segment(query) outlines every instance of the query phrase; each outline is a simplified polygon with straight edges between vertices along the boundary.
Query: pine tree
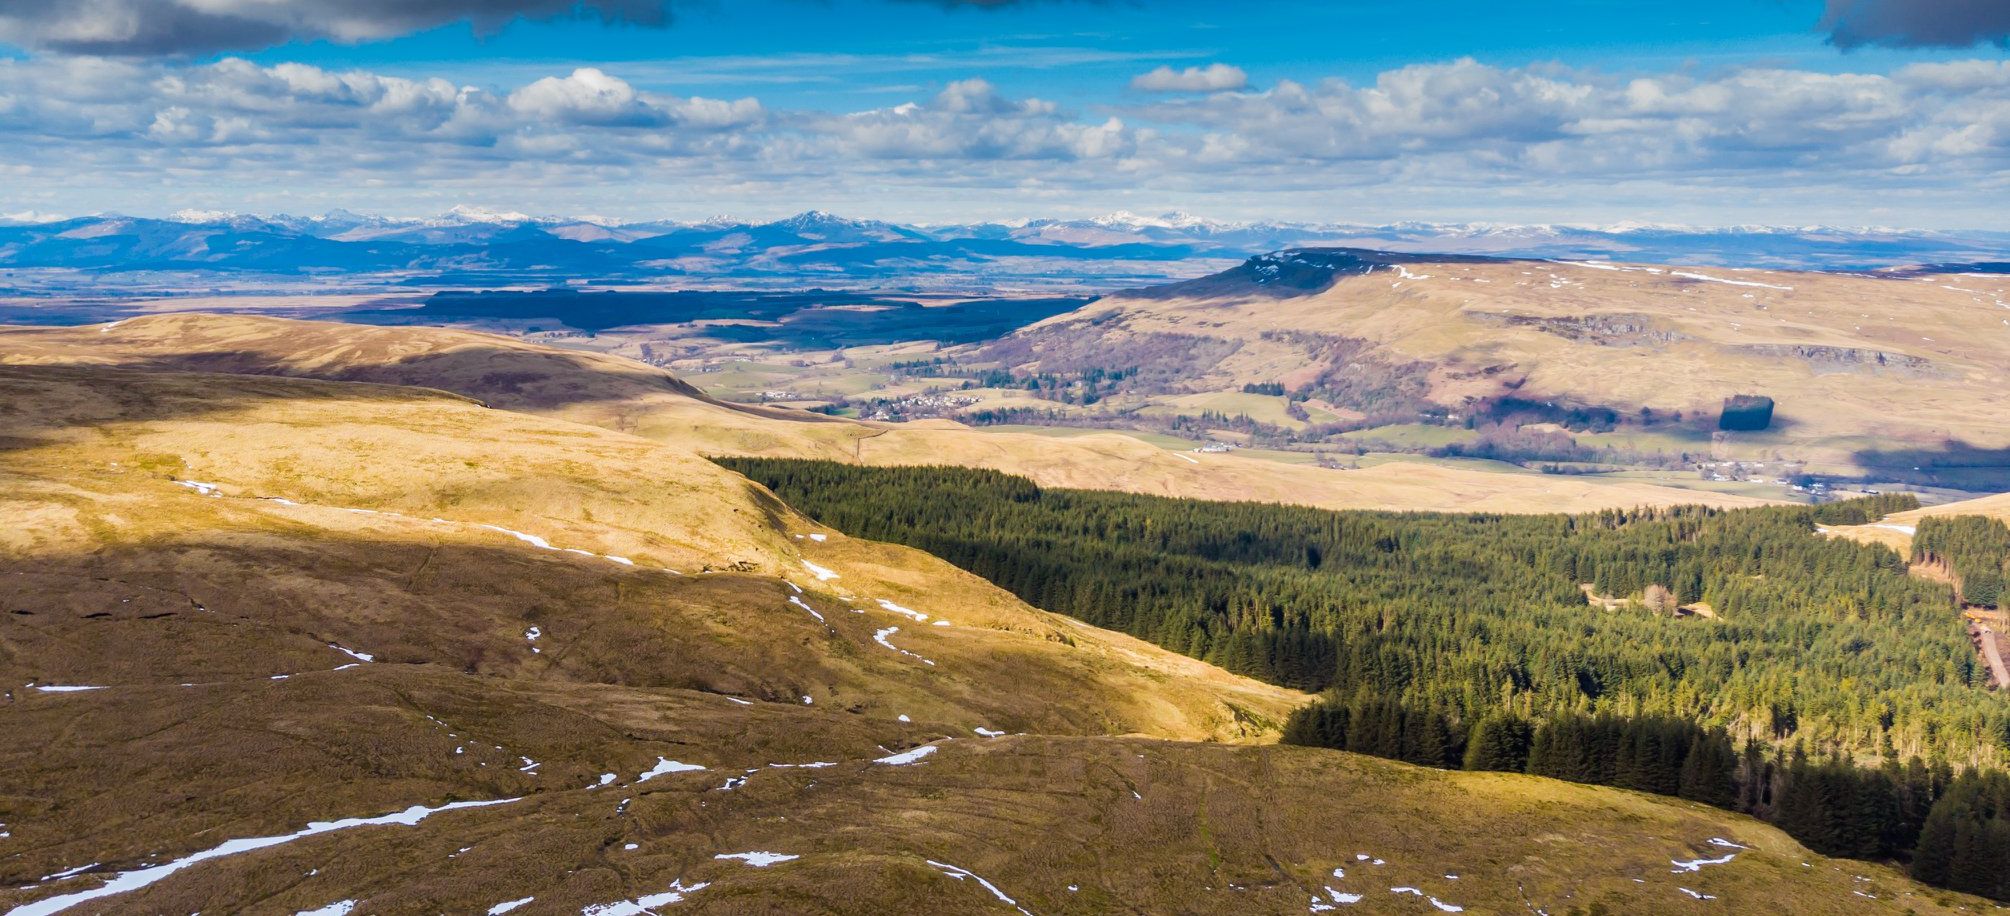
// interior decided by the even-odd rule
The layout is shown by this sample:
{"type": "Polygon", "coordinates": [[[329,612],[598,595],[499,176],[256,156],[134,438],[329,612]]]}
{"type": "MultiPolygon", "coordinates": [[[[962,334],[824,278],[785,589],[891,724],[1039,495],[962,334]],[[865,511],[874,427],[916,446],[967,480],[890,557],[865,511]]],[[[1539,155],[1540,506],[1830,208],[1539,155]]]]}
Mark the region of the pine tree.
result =
{"type": "Polygon", "coordinates": [[[1508,714],[1496,713],[1481,720],[1475,725],[1468,740],[1463,768],[1470,770],[1521,772],[1528,768],[1530,755],[1531,729],[1526,721],[1508,714]]]}

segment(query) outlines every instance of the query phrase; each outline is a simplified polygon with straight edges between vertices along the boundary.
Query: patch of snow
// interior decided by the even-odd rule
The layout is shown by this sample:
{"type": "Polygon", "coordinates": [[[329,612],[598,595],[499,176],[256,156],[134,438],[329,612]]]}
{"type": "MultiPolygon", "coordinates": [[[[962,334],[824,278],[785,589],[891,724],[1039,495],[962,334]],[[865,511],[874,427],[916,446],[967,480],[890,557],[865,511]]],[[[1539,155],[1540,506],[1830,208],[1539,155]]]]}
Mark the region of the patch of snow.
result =
{"type": "Polygon", "coordinates": [[[1400,894],[1407,894],[1417,896],[1424,896],[1423,892],[1418,888],[1406,886],[1390,887],[1391,893],[1400,894]]]}
{"type": "Polygon", "coordinates": [[[807,560],[802,561],[805,568],[820,581],[826,581],[839,578],[838,574],[831,570],[807,560]]]}
{"type": "Polygon", "coordinates": [[[917,659],[930,666],[935,666],[935,662],[914,652],[894,646],[887,638],[899,631],[899,627],[895,626],[877,630],[874,635],[874,641],[886,648],[917,659]]]}
{"type": "Polygon", "coordinates": [[[890,765],[909,765],[916,764],[939,749],[934,745],[923,745],[907,751],[874,760],[875,763],[890,765]]]}
{"type": "Polygon", "coordinates": [[[1713,895],[1704,894],[1694,890],[1684,887],[1678,887],[1678,890],[1698,900],[1710,900],[1717,898],[1713,895]]]}
{"type": "Polygon", "coordinates": [[[1882,528],[1899,532],[1911,536],[1917,535],[1917,526],[1887,523],[1877,523],[1872,527],[1882,528]]]}
{"type": "Polygon", "coordinates": [[[1729,853],[1721,857],[1713,859],[1707,858],[1699,858],[1685,861],[1671,860],[1671,864],[1675,866],[1670,873],[1691,873],[1700,871],[1703,866],[1727,864],[1735,858],[1738,853],[1729,853]]]}
{"type": "Polygon", "coordinates": [[[683,885],[680,878],[672,882],[669,890],[662,893],[647,895],[629,901],[587,906],[581,910],[582,916],[655,916],[653,909],[682,902],[686,896],[708,887],[710,882],[703,882],[687,886],[683,885]]]}
{"type": "Polygon", "coordinates": [[[299,911],[294,916],[346,916],[353,911],[356,905],[356,900],[342,900],[316,909],[299,911]]]}
{"type": "Polygon", "coordinates": [[[196,491],[201,495],[219,497],[221,496],[218,485],[190,480],[174,480],[176,484],[196,491]]]}
{"type": "Polygon", "coordinates": [[[1794,287],[1776,285],[1750,281],[1735,280],[1710,276],[1686,271],[1671,271],[1671,276],[1738,286],[1764,288],[1778,290],[1791,291],[1794,287]]]}
{"type": "Polygon", "coordinates": [[[944,619],[937,619],[930,625],[938,627],[946,627],[951,626],[950,622],[944,619]]]}
{"type": "Polygon", "coordinates": [[[1026,916],[1031,916],[1030,912],[1017,904],[1016,900],[1008,896],[989,881],[971,872],[956,866],[930,859],[926,860],[928,864],[937,868],[947,875],[960,881],[967,879],[973,880],[991,893],[999,900],[1013,907],[1026,916]]]}
{"type": "Polygon", "coordinates": [[[1201,463],[1196,459],[1183,453],[1177,452],[1172,452],[1173,455],[1192,464],[1197,465],[1201,463]]]}
{"type": "Polygon", "coordinates": [[[809,606],[798,596],[791,595],[788,599],[789,603],[793,604],[805,610],[819,622],[826,622],[824,616],[819,612],[809,606]]]}
{"type": "Polygon", "coordinates": [[[604,559],[623,565],[630,566],[636,565],[631,559],[624,557],[612,555],[604,555],[604,559]]]}
{"type": "Polygon", "coordinates": [[[1339,891],[1328,886],[1322,888],[1327,892],[1330,903],[1342,905],[1349,905],[1357,903],[1364,899],[1364,895],[1339,891]]]}
{"type": "Polygon", "coordinates": [[[907,616],[919,623],[929,620],[929,615],[918,612],[884,599],[875,599],[878,604],[886,610],[907,616]]]}
{"type": "Polygon", "coordinates": [[[374,662],[374,655],[368,653],[364,653],[349,649],[336,644],[330,643],[329,647],[345,654],[362,662],[374,662]]]}
{"type": "Polygon", "coordinates": [[[644,782],[659,776],[672,773],[705,770],[704,766],[673,761],[659,756],[657,763],[650,769],[638,775],[636,782],[644,782]]]}
{"type": "Polygon", "coordinates": [[[101,863],[95,862],[57,872],[43,877],[38,883],[46,883],[52,881],[64,879],[83,873],[98,867],[101,863]]]}
{"type": "Polygon", "coordinates": [[[613,783],[617,778],[616,773],[604,773],[599,778],[597,784],[588,786],[590,788],[603,787],[613,783]]]}
{"type": "Polygon", "coordinates": [[[485,801],[453,802],[434,807],[415,805],[402,811],[380,816],[310,823],[307,827],[291,834],[229,840],[219,845],[164,864],[120,873],[96,888],[30,902],[9,911],[8,916],[48,916],[80,904],[145,888],[196,864],[241,853],[282,845],[310,836],[365,826],[414,826],[434,814],[452,810],[507,804],[520,799],[510,798],[485,801]]]}
{"type": "Polygon", "coordinates": [[[762,851],[755,851],[743,853],[719,854],[714,856],[714,860],[740,860],[753,867],[764,868],[783,862],[791,861],[801,857],[796,855],[762,851]]]}
{"type": "Polygon", "coordinates": [[[499,916],[534,901],[535,897],[527,897],[516,900],[499,903],[486,910],[488,916],[499,916]]]}
{"type": "Polygon", "coordinates": [[[897,716],[897,720],[904,723],[908,723],[912,721],[910,717],[906,714],[901,714],[897,716]]]}
{"type": "Polygon", "coordinates": [[[726,699],[737,704],[748,706],[755,705],[750,701],[735,697],[727,696],[726,699]]]}
{"type": "Polygon", "coordinates": [[[478,527],[501,533],[506,534],[540,549],[551,550],[556,549],[544,538],[538,536],[493,525],[479,523],[478,527]]]}
{"type": "Polygon", "coordinates": [[[72,685],[33,685],[38,692],[55,693],[79,692],[108,689],[102,686],[72,685]]]}
{"type": "Polygon", "coordinates": [[[973,728],[973,731],[981,736],[992,738],[1004,736],[1005,732],[986,728],[981,726],[973,728]]]}
{"type": "Polygon", "coordinates": [[[1433,896],[1427,898],[1430,903],[1437,909],[1444,912],[1462,912],[1464,908],[1461,906],[1446,903],[1433,896]]]}
{"type": "Polygon", "coordinates": [[[801,699],[804,705],[813,705],[813,698],[808,695],[803,695],[801,699]]]}
{"type": "Polygon", "coordinates": [[[820,543],[827,541],[827,535],[820,533],[813,533],[808,536],[810,540],[820,543]]]}

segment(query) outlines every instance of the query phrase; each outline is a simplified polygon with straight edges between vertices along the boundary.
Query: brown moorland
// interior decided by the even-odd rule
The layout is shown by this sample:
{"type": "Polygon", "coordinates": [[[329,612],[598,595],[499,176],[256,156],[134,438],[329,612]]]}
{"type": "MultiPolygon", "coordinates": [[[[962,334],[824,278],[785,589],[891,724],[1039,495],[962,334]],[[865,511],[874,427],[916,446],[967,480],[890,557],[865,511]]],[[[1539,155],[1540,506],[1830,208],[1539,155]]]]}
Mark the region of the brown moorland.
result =
{"type": "Polygon", "coordinates": [[[18,366],[0,369],[0,575],[4,745],[0,750],[0,904],[14,912],[295,912],[350,901],[359,913],[476,912],[522,900],[519,913],[760,912],[1298,912],[1360,895],[1380,909],[1454,905],[1474,913],[1770,908],[1789,913],[1953,910],[1979,901],[1919,887],[1884,866],[1823,860],[1758,821],[1673,800],[1525,777],[1431,771],[1337,752],[1259,745],[1298,696],[1035,610],[918,552],[849,539],[807,523],[759,489],[690,454],[621,433],[493,409],[439,391],[233,375],[18,366]]]}

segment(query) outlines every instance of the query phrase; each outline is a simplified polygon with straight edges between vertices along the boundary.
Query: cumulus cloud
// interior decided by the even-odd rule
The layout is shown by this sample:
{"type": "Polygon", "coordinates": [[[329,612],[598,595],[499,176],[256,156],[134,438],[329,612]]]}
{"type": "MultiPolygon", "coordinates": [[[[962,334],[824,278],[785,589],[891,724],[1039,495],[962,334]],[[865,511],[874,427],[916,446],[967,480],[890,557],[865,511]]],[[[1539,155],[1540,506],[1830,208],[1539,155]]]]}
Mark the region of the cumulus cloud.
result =
{"type": "Polygon", "coordinates": [[[1968,47],[1988,43],[2010,46],[2010,3],[2003,0],[1828,0],[1821,26],[1832,44],[1845,49],[1874,45],[1894,47],[1968,47]]]}
{"type": "Polygon", "coordinates": [[[1500,174],[1581,175],[1781,173],[1846,175],[1898,169],[1930,159],[1951,170],[1986,171],[2010,162],[2010,132],[2001,128],[2010,104],[2010,67],[1998,62],[1911,66],[1888,76],[1753,68],[1709,78],[1680,74],[1620,78],[1550,67],[1498,68],[1469,60],[1388,70],[1367,87],[1332,79],[1309,85],[1285,80],[1269,90],[1160,103],[1147,110],[1150,120],[1188,124],[1205,132],[1190,156],[1200,162],[1379,162],[1500,174]]]}
{"type": "Polygon", "coordinates": [[[581,68],[487,89],[454,81],[233,59],[198,65],[110,58],[54,56],[0,62],[0,203],[12,209],[76,209],[58,196],[61,187],[91,182],[115,190],[169,182],[263,182],[295,192],[317,188],[339,202],[358,187],[419,191],[451,185],[494,193],[527,188],[698,188],[720,195],[762,187],[781,197],[859,185],[921,201],[980,192],[1048,195],[1058,201],[1102,189],[1114,194],[1177,188],[1289,198],[1341,188],[1456,187],[1510,195],[1545,187],[1779,188],[1784,182],[1810,195],[1852,201],[1934,189],[1958,201],[2001,194],[2010,168],[2010,61],[1970,60],[1911,65],[1888,73],[1836,73],[1774,68],[1626,75],[1542,65],[1507,69],[1465,60],[1388,70],[1371,81],[1282,81],[1268,88],[1169,96],[1126,108],[1084,111],[1010,93],[980,78],[955,81],[908,103],[848,112],[772,109],[753,99],[710,99],[651,92],[608,70],[581,68]]]}
{"type": "Polygon", "coordinates": [[[544,77],[507,95],[507,105],[514,113],[546,123],[602,127],[679,127],[709,129],[723,129],[748,125],[759,119],[763,112],[758,101],[750,98],[730,101],[697,98],[683,99],[636,91],[629,83],[595,68],[578,68],[566,77],[544,77]]]}
{"type": "Polygon", "coordinates": [[[669,20],[668,0],[0,0],[0,40],[30,48],[82,54],[133,56],[191,54],[255,49],[302,38],[354,42],[390,38],[454,22],[468,22],[488,30],[518,18],[544,18],[593,14],[605,20],[660,26],[669,20]]]}
{"type": "Polygon", "coordinates": [[[1189,67],[1179,71],[1163,65],[1132,79],[1130,86],[1135,89],[1156,92],[1213,92],[1245,89],[1248,82],[1246,73],[1236,66],[1216,63],[1204,67],[1189,67]]]}
{"type": "Polygon", "coordinates": [[[1054,159],[1067,160],[1116,157],[1131,151],[1132,138],[1121,120],[1113,117],[1098,123],[1083,123],[1065,114],[1053,103],[1038,99],[1012,99],[1001,94],[984,79],[954,81],[926,104],[913,103],[819,120],[808,125],[817,137],[850,154],[877,159],[1054,159]]]}

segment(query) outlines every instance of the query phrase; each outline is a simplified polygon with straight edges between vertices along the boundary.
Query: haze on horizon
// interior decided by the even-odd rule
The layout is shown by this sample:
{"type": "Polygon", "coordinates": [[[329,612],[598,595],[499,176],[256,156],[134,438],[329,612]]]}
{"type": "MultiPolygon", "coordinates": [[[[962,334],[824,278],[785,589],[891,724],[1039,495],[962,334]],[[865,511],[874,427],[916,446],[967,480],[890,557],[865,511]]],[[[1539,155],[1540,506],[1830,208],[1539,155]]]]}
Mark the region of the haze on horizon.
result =
{"type": "Polygon", "coordinates": [[[639,0],[442,0],[425,4],[304,0],[105,0],[78,4],[0,4],[0,213],[17,218],[111,211],[160,216],[184,210],[431,215],[459,205],[610,220],[772,218],[812,208],[913,223],[1181,210],[1229,220],[1872,225],[2003,230],[2010,182],[2010,5],[1979,0],[1653,0],[1625,7],[1575,0],[1506,9],[1470,0],[1436,3],[1428,15],[1365,2],[1251,4],[844,0],[749,0],[706,4],[639,0]]]}

